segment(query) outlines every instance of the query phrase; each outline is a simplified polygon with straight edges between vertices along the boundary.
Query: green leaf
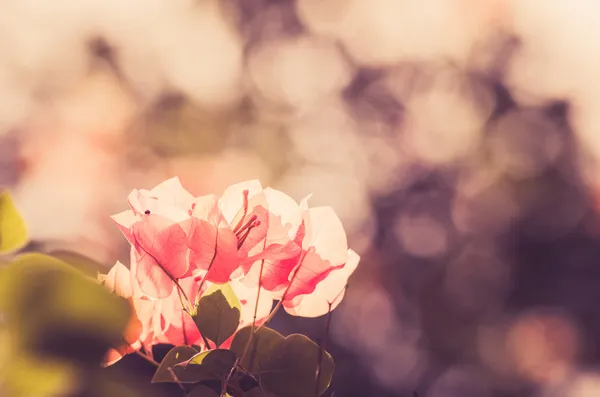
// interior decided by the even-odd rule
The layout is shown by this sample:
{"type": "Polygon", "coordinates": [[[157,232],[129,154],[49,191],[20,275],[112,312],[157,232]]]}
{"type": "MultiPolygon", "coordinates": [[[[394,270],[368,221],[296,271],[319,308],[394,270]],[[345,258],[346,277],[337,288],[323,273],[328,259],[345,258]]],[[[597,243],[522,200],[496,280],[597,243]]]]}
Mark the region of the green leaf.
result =
{"type": "Polygon", "coordinates": [[[2,384],[2,392],[11,397],[28,397],[32,396],[47,397],[53,397],[59,395],[66,395],[76,379],[77,375],[73,369],[63,363],[41,360],[26,354],[19,354],[11,357],[11,363],[2,369],[0,380],[2,384]]]}
{"type": "Polygon", "coordinates": [[[77,252],[66,250],[55,250],[48,252],[48,255],[58,259],[72,266],[86,274],[94,277],[100,272],[105,272],[107,267],[99,262],[91,258],[77,252]]]}
{"type": "Polygon", "coordinates": [[[215,284],[210,287],[202,297],[199,302],[194,320],[201,334],[208,339],[214,342],[217,348],[234,333],[239,325],[241,312],[241,304],[230,285],[228,284],[219,285],[215,284]]]}
{"type": "Polygon", "coordinates": [[[233,351],[224,349],[216,349],[197,354],[188,361],[179,365],[181,367],[186,371],[195,375],[195,382],[198,382],[211,379],[225,380],[228,376],[231,370],[236,363],[237,356],[233,351]]]}
{"type": "Polygon", "coordinates": [[[19,213],[10,194],[7,191],[0,193],[0,254],[2,254],[15,251],[25,246],[28,239],[28,233],[23,219],[19,213]]]}
{"type": "Polygon", "coordinates": [[[272,359],[265,363],[261,368],[260,378],[261,384],[265,391],[275,396],[282,397],[313,397],[321,394],[329,387],[334,369],[334,362],[330,354],[323,350],[319,346],[304,335],[294,334],[285,338],[272,359]],[[319,361],[321,361],[318,388],[316,375],[319,361]]]}
{"type": "Polygon", "coordinates": [[[92,279],[85,276],[65,263],[55,258],[40,254],[24,254],[13,260],[1,275],[0,309],[4,311],[14,342],[34,352],[46,355],[99,364],[108,348],[118,344],[131,315],[130,305],[124,299],[113,294],[92,279]]]}
{"type": "Polygon", "coordinates": [[[74,272],[76,271],[63,261],[57,259],[43,254],[33,253],[27,253],[17,257],[13,260],[5,267],[0,269],[0,310],[5,311],[19,311],[23,309],[21,306],[24,302],[20,301],[32,288],[22,288],[28,283],[30,278],[40,278],[42,282],[44,276],[53,274],[58,271],[74,272]]]}
{"type": "Polygon", "coordinates": [[[219,397],[219,393],[216,392],[212,389],[211,388],[204,385],[196,385],[191,391],[188,395],[188,397],[219,397]]]}
{"type": "Polygon", "coordinates": [[[235,353],[229,350],[221,349],[213,350],[200,353],[196,351],[192,352],[188,346],[181,346],[181,349],[175,348],[170,351],[157,371],[153,380],[154,383],[165,382],[171,383],[176,382],[169,368],[173,371],[179,383],[196,383],[209,380],[217,380],[220,382],[226,379],[230,372],[236,361],[236,357],[235,353]],[[165,365],[161,371],[163,364],[165,365]]]}
{"type": "Polygon", "coordinates": [[[176,366],[176,365],[187,361],[198,354],[198,351],[188,346],[177,346],[170,350],[163,359],[159,367],[156,371],[150,383],[174,383],[178,381],[183,383],[196,382],[192,379],[190,380],[186,375],[184,368],[176,366]],[[173,376],[173,372],[177,378],[177,379],[173,376]]]}
{"type": "Polygon", "coordinates": [[[265,362],[272,358],[275,353],[285,339],[283,335],[272,329],[265,326],[259,328],[255,328],[255,333],[253,337],[250,346],[246,349],[252,329],[250,325],[239,330],[234,337],[230,349],[235,352],[240,359],[240,365],[248,371],[252,373],[256,373],[260,371],[265,362]],[[246,352],[245,356],[242,358],[245,350],[246,352]]]}

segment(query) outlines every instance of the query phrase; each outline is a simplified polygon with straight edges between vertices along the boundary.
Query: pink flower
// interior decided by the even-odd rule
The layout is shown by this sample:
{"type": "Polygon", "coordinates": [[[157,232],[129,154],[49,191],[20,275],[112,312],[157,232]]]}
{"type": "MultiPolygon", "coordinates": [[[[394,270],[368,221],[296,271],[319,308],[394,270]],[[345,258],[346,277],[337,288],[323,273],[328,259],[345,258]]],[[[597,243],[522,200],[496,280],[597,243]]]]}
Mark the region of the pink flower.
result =
{"type": "MultiPolygon", "coordinates": [[[[186,307],[185,298],[178,289],[174,289],[171,295],[167,298],[156,301],[155,314],[158,315],[158,320],[155,324],[153,344],[189,345],[194,345],[203,346],[202,338],[190,314],[186,313],[183,308],[186,307]]],[[[188,297],[193,296],[198,290],[200,283],[192,277],[190,277],[179,280],[179,285],[188,297]]],[[[208,287],[206,282],[202,287],[203,291],[208,287]]]]}
{"type": "Polygon", "coordinates": [[[307,198],[299,205],[285,194],[273,190],[268,193],[270,216],[278,218],[281,231],[274,233],[281,243],[272,245],[256,258],[261,259],[254,262],[250,271],[242,280],[245,285],[257,284],[262,265],[261,286],[272,293],[273,298],[284,299],[287,308],[296,305],[291,302],[298,302],[297,296],[311,294],[320,282],[326,279],[331,271],[344,268],[349,261],[351,267],[353,262],[348,260],[348,249],[345,231],[339,219],[331,207],[307,208],[307,198]],[[284,237],[283,229],[288,235],[284,237]]]}
{"type": "Polygon", "coordinates": [[[151,190],[133,190],[128,199],[131,209],[111,217],[118,226],[132,246],[133,256],[131,278],[139,285],[141,292],[152,298],[166,298],[172,293],[175,280],[185,275],[189,270],[190,264],[189,259],[191,246],[190,236],[193,235],[196,222],[192,221],[189,213],[195,198],[182,187],[178,178],[172,178],[160,184],[151,190]]]}
{"type": "Polygon", "coordinates": [[[238,239],[220,211],[218,198],[214,195],[200,196],[193,202],[191,212],[193,226],[190,235],[190,247],[191,251],[190,260],[192,267],[188,275],[205,277],[207,281],[218,283],[225,283],[229,280],[231,275],[240,265],[238,258],[238,239]]]}
{"type": "Polygon", "coordinates": [[[301,240],[302,251],[297,256],[298,260],[292,263],[294,267],[290,274],[290,280],[282,297],[284,301],[291,301],[297,296],[311,294],[319,283],[328,277],[330,272],[344,267],[348,260],[348,250],[346,234],[341,222],[331,207],[315,207],[304,211],[302,224],[296,237],[301,240]]]}
{"type": "Polygon", "coordinates": [[[102,280],[113,292],[130,299],[136,313],[136,322],[126,336],[128,348],[111,351],[111,362],[142,346],[148,351],[157,343],[203,345],[203,339],[190,315],[199,296],[213,284],[230,283],[242,305],[240,327],[265,321],[273,307],[273,300],[280,300],[286,311],[294,316],[313,317],[320,316],[335,308],[343,298],[347,281],[356,268],[360,258],[354,251],[348,249],[346,235],[340,220],[330,207],[307,208],[308,197],[298,203],[283,192],[263,187],[257,179],[229,186],[220,197],[213,195],[194,197],[182,186],[178,178],[172,178],[149,190],[134,190],[128,197],[130,209],[112,217],[131,245],[131,259],[130,270],[118,262],[102,280]],[[260,289],[260,302],[255,300],[260,289]]]}
{"type": "Polygon", "coordinates": [[[258,180],[252,180],[243,182],[233,185],[226,189],[219,199],[219,207],[227,223],[235,234],[237,242],[237,255],[241,262],[239,263],[248,263],[247,259],[257,253],[262,251],[269,226],[269,221],[266,201],[264,195],[262,186],[258,180]]]}
{"type": "Polygon", "coordinates": [[[129,270],[118,261],[107,275],[99,275],[98,277],[100,282],[117,295],[127,298],[131,305],[132,311],[132,315],[123,335],[123,343],[108,351],[105,357],[105,365],[108,366],[113,364],[121,359],[125,355],[140,349],[142,345],[140,341],[140,337],[143,332],[143,327],[142,323],[138,317],[132,295],[129,270]]]}
{"type": "Polygon", "coordinates": [[[308,294],[298,295],[294,299],[285,300],[283,303],[286,312],[294,316],[307,317],[312,318],[324,315],[335,309],[341,302],[345,294],[348,279],[356,269],[360,259],[360,256],[352,250],[348,250],[348,257],[347,261],[343,267],[332,270],[323,281],[319,282],[312,293],[308,294]]]}
{"type": "Polygon", "coordinates": [[[295,232],[301,222],[301,210],[297,203],[290,197],[279,191],[269,188],[263,189],[259,181],[251,180],[230,186],[223,194],[219,200],[219,206],[226,220],[236,235],[238,242],[238,255],[240,262],[240,269],[233,274],[234,278],[248,273],[256,262],[264,259],[272,261],[284,259],[295,256],[301,249],[293,240],[295,232]]]}

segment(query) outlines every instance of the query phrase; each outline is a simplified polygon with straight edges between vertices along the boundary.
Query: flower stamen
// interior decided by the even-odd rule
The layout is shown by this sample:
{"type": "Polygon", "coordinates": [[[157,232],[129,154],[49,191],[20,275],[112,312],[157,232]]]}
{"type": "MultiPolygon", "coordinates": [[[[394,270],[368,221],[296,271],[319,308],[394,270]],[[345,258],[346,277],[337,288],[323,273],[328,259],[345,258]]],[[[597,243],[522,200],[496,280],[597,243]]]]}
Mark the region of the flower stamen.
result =
{"type": "Polygon", "coordinates": [[[261,225],[261,224],[260,220],[254,219],[254,220],[250,222],[245,226],[244,227],[245,231],[240,235],[238,235],[238,248],[239,250],[246,240],[252,229],[261,225]]]}
{"type": "Polygon", "coordinates": [[[247,214],[249,205],[249,191],[250,190],[246,189],[242,191],[243,197],[243,214],[242,216],[235,227],[234,228],[233,230],[236,235],[242,225],[245,218],[247,214]]]}

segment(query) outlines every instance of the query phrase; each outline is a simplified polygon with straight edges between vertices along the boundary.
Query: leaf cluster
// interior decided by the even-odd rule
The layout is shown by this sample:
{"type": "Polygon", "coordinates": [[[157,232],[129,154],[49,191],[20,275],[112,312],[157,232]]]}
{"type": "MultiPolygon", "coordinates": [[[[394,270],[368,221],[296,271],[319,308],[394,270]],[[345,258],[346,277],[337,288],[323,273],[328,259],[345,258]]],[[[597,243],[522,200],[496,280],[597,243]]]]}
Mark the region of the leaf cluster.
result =
{"type": "Polygon", "coordinates": [[[212,286],[201,298],[193,315],[196,324],[205,341],[214,343],[214,348],[201,352],[193,347],[185,346],[174,347],[165,357],[154,375],[153,382],[167,382],[178,383],[189,397],[217,397],[221,396],[244,397],[319,397],[329,387],[334,369],[334,363],[330,354],[304,335],[293,334],[286,337],[266,326],[247,326],[235,332],[239,325],[241,304],[228,284],[212,286]],[[229,350],[220,348],[221,344],[233,336],[229,350]]]}

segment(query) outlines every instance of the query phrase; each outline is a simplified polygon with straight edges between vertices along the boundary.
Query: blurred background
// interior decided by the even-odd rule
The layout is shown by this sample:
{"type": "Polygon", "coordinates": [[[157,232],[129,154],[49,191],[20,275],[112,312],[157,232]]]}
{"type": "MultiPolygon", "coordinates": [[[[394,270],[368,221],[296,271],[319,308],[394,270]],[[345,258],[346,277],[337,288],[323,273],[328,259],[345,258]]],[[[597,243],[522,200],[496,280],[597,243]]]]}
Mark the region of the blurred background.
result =
{"type": "MultiPolygon", "coordinates": [[[[600,395],[600,231],[598,195],[600,180],[600,3],[593,0],[85,0],[21,0],[0,2],[0,186],[11,189],[38,248],[76,250],[110,267],[118,259],[128,264],[128,244],[108,217],[127,208],[126,196],[132,188],[147,188],[176,175],[193,194],[221,193],[227,185],[254,177],[299,199],[312,192],[311,205],[332,205],[344,222],[351,246],[363,257],[344,302],[333,314],[328,344],[337,364],[331,395],[338,397],[390,396],[451,397],[590,397],[600,395]]],[[[323,336],[325,319],[299,319],[281,314],[272,323],[281,333],[304,332],[317,339],[323,336]]],[[[109,369],[147,385],[154,368],[133,355],[109,369]]],[[[177,389],[155,387],[154,391],[177,396],[177,389]]]]}

